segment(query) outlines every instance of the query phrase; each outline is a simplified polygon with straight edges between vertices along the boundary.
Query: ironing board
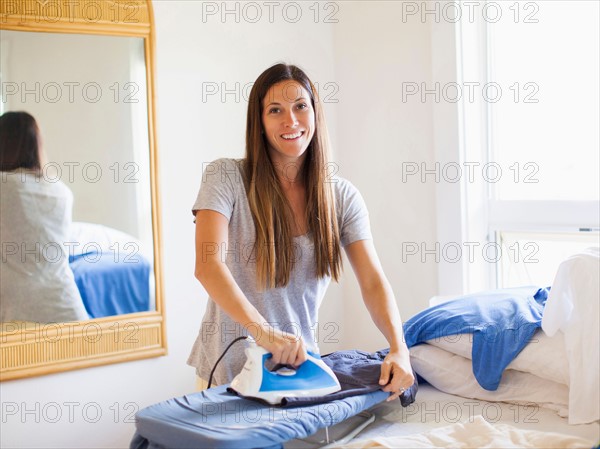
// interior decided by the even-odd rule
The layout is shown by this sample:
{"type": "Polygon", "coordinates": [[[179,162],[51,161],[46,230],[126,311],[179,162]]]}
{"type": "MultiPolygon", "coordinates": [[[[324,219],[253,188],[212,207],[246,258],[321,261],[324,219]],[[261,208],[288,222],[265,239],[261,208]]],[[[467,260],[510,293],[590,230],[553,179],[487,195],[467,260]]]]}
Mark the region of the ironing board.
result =
{"type": "Polygon", "coordinates": [[[220,448],[243,449],[257,448],[280,449],[286,441],[310,436],[321,428],[332,426],[356,415],[388,398],[390,394],[379,390],[374,392],[309,406],[283,408],[265,405],[258,402],[242,398],[226,391],[227,384],[207,390],[172,399],[144,408],[136,414],[136,432],[130,444],[130,449],[205,448],[220,448]]]}

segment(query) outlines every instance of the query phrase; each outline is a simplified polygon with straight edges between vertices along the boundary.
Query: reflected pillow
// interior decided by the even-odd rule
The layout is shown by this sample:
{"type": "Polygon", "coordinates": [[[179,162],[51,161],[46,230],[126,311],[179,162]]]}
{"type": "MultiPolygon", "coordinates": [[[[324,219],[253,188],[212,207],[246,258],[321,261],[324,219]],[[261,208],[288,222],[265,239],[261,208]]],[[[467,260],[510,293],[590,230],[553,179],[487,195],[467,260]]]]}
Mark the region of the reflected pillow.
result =
{"type": "Polygon", "coordinates": [[[73,222],[70,231],[71,242],[75,242],[79,245],[71,247],[71,256],[79,256],[86,252],[96,252],[114,254],[118,252],[124,256],[129,255],[133,257],[138,253],[145,257],[148,261],[152,262],[153,258],[152,254],[148,249],[143,247],[142,243],[134,237],[124,232],[99,224],[83,222],[73,222]]]}

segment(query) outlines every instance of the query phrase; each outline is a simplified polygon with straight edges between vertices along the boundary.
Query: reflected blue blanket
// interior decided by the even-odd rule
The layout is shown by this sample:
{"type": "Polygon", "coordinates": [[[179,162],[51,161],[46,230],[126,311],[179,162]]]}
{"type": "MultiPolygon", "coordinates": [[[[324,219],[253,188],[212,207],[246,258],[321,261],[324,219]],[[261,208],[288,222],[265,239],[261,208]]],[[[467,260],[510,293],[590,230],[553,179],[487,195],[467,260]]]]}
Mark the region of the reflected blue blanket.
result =
{"type": "Polygon", "coordinates": [[[405,337],[408,347],[433,339],[464,333],[473,333],[472,359],[474,376],[484,389],[493,391],[498,388],[503,371],[525,346],[541,324],[543,311],[550,287],[546,288],[532,287],[502,289],[469,295],[427,309],[408,320],[404,326],[405,337]]]}
{"type": "Polygon", "coordinates": [[[162,402],[148,407],[137,413],[136,432],[130,445],[130,449],[203,448],[267,448],[271,449],[282,448],[284,442],[297,438],[304,438],[314,433],[320,428],[333,425],[351,417],[385,400],[390,394],[380,390],[362,395],[310,406],[282,408],[269,406],[253,401],[244,399],[226,391],[227,384],[211,389],[162,402]]]}
{"type": "Polygon", "coordinates": [[[148,311],[150,302],[149,280],[150,272],[150,263],[138,253],[132,258],[125,254],[116,254],[106,253],[90,253],[69,257],[70,266],[74,274],[75,281],[79,290],[87,312],[91,318],[97,318],[137,312],[148,311]]]}

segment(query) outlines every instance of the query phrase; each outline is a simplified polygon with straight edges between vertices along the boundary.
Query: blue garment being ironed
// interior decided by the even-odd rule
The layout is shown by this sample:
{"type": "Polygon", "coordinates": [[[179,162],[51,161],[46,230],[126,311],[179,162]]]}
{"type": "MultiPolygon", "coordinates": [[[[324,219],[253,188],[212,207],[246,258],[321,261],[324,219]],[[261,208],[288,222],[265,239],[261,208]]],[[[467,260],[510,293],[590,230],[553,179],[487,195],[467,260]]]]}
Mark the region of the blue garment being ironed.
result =
{"type": "MultiPolygon", "coordinates": [[[[323,356],[322,360],[334,373],[340,384],[341,390],[324,396],[304,397],[283,397],[281,407],[293,407],[313,405],[365,394],[383,389],[379,382],[382,363],[389,352],[389,348],[372,353],[356,350],[337,351],[323,356]]],[[[418,383],[415,376],[415,382],[399,398],[402,406],[407,407],[415,401],[418,388],[418,383]]],[[[229,391],[234,393],[234,390],[228,388],[229,391]]],[[[253,400],[257,398],[247,398],[253,400]]]]}
{"type": "Polygon", "coordinates": [[[406,341],[408,347],[430,340],[446,336],[467,333],[473,333],[472,361],[474,377],[485,390],[495,391],[498,387],[503,371],[527,344],[537,329],[541,327],[542,314],[550,288],[522,287],[489,291],[465,296],[458,299],[431,307],[416,315],[405,323],[404,330],[406,341]]]}

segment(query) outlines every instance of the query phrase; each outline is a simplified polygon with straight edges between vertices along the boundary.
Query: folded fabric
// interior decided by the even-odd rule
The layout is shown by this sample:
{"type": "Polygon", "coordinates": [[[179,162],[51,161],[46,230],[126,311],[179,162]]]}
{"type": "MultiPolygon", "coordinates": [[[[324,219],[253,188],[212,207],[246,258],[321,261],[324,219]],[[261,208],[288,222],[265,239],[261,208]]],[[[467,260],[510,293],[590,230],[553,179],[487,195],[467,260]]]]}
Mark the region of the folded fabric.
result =
{"type": "MultiPolygon", "coordinates": [[[[339,351],[323,356],[323,360],[332,370],[340,383],[341,391],[319,398],[319,402],[341,399],[380,390],[379,379],[383,361],[389,352],[389,348],[372,353],[357,350],[339,351]]],[[[406,407],[415,401],[418,388],[418,383],[415,376],[415,383],[399,397],[402,406],[406,407]]],[[[295,406],[305,404],[305,399],[310,400],[310,398],[287,398],[286,405],[295,406]]],[[[306,400],[306,404],[311,403],[306,400]]]]}
{"type": "Polygon", "coordinates": [[[530,340],[537,329],[541,327],[542,316],[545,302],[550,288],[529,287],[496,290],[470,295],[426,309],[413,317],[405,323],[404,328],[406,343],[409,348],[432,339],[464,333],[473,333],[472,365],[475,377],[482,388],[492,391],[497,389],[504,370],[530,340]]]}
{"type": "MultiPolygon", "coordinates": [[[[312,397],[286,397],[282,400],[281,407],[290,407],[305,406],[323,403],[378,391],[383,387],[379,383],[382,362],[389,352],[389,348],[372,353],[356,350],[338,351],[322,356],[324,363],[332,369],[340,384],[342,390],[324,396],[312,397]]],[[[415,401],[418,388],[418,383],[415,376],[415,381],[412,386],[403,393],[399,398],[403,407],[407,407],[415,401]]],[[[228,392],[236,392],[228,388],[228,392]]]]}

